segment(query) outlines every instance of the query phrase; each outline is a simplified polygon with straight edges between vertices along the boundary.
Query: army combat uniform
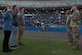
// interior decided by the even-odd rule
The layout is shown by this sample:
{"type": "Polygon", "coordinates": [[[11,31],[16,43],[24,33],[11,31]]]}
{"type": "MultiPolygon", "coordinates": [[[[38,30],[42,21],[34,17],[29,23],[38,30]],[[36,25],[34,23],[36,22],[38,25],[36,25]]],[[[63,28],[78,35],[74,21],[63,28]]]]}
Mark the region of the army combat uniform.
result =
{"type": "MultiPolygon", "coordinates": [[[[73,42],[72,32],[71,34],[72,30],[70,26],[71,18],[71,16],[70,18],[68,14],[66,21],[66,25],[68,38],[68,43],[71,45],[73,42]]],[[[69,12],[71,11],[67,11],[67,15],[69,12]]]]}
{"type": "Polygon", "coordinates": [[[79,47],[79,40],[80,32],[80,28],[81,20],[79,10],[75,10],[72,15],[70,23],[71,31],[71,32],[73,39],[73,43],[76,49],[80,48],[79,47]]]}

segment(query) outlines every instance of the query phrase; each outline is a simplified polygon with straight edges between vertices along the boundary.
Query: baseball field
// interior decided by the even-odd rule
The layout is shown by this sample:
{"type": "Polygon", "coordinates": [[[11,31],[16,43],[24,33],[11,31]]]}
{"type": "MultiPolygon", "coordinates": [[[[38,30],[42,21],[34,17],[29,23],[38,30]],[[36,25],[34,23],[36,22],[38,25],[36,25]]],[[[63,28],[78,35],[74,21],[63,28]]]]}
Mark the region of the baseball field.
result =
{"type": "Polygon", "coordinates": [[[4,36],[3,35],[3,31],[0,31],[0,55],[82,55],[82,35],[81,33],[80,40],[80,50],[72,50],[72,46],[68,45],[67,42],[67,34],[64,32],[47,32],[33,31],[24,31],[24,35],[23,36],[22,41],[24,44],[24,46],[20,46],[18,49],[14,50],[12,51],[14,52],[6,53],[2,52],[2,44],[4,36]]]}

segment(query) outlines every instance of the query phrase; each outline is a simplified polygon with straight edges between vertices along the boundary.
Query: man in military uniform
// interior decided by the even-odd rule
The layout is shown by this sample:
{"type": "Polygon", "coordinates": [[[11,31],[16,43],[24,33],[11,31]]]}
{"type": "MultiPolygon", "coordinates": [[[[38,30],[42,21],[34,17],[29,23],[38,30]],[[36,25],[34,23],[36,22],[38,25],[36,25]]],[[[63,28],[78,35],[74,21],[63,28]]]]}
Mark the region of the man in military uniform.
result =
{"type": "Polygon", "coordinates": [[[66,17],[67,17],[66,21],[66,25],[68,38],[68,45],[73,45],[73,41],[72,32],[71,34],[72,30],[70,26],[71,18],[69,15],[72,14],[70,12],[72,11],[68,10],[66,13],[66,17]]]}
{"type": "Polygon", "coordinates": [[[68,16],[71,17],[70,25],[72,37],[73,39],[73,48],[74,46],[73,50],[79,50],[79,41],[80,37],[79,39],[80,33],[80,28],[81,20],[79,10],[78,10],[76,5],[73,5],[71,9],[72,11],[73,9],[73,13],[68,16]]]}

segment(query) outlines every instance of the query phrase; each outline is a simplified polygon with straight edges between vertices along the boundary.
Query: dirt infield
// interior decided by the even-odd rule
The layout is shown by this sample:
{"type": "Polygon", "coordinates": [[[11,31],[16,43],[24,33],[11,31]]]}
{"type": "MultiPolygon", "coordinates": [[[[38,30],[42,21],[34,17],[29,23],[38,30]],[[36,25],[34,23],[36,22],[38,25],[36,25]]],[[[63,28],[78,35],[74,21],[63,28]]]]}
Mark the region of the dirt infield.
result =
{"type": "Polygon", "coordinates": [[[32,33],[29,33],[30,31],[26,32],[24,32],[24,36],[28,37],[39,38],[54,38],[63,39],[67,39],[67,34],[63,32],[51,32],[45,33],[47,32],[41,32],[41,33],[37,31],[32,31],[32,33]],[[35,32],[37,33],[34,33],[35,32]]]}
{"type": "MultiPolygon", "coordinates": [[[[65,32],[46,32],[34,31],[24,31],[24,32],[23,36],[26,37],[41,38],[45,38],[58,39],[69,39],[67,37],[67,33],[65,32]]],[[[80,42],[82,42],[82,32],[80,35],[80,42]]],[[[0,30],[0,36],[3,36],[3,31],[0,30]]]]}
{"type": "MultiPolygon", "coordinates": [[[[46,32],[34,31],[25,31],[23,36],[27,37],[40,38],[47,38],[60,39],[68,39],[67,34],[66,32],[46,32]]],[[[80,41],[82,41],[82,33],[80,36],[80,41]]]]}

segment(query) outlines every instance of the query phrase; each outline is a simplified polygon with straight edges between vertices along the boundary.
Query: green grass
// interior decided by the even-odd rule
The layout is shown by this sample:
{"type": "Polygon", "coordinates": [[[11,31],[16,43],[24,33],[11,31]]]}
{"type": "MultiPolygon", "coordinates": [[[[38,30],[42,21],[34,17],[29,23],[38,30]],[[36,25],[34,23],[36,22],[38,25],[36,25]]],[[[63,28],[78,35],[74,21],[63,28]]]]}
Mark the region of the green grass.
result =
{"type": "Polygon", "coordinates": [[[3,36],[0,36],[0,55],[82,55],[82,51],[81,50],[75,51],[76,50],[71,50],[72,47],[68,45],[67,46],[67,41],[66,40],[54,39],[47,39],[43,38],[45,39],[41,38],[31,38],[23,37],[23,40],[24,46],[22,46],[15,50],[12,51],[14,52],[7,53],[3,53],[2,50],[2,46],[3,36]]]}

